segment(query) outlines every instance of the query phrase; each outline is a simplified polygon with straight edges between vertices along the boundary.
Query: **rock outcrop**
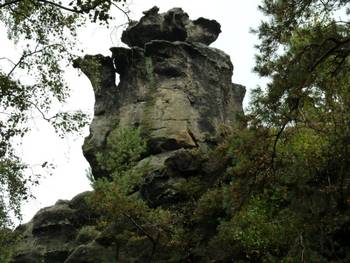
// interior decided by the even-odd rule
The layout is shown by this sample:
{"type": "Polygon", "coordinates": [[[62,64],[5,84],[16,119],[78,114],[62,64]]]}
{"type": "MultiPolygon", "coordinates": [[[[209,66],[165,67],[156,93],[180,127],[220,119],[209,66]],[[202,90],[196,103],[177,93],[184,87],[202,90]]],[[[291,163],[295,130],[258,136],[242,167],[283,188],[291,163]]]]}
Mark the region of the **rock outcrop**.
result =
{"type": "Polygon", "coordinates": [[[151,9],[144,12],[144,15],[139,22],[132,22],[130,26],[122,33],[122,41],[131,47],[135,46],[143,48],[145,44],[153,40],[164,40],[173,42],[177,41],[198,42],[208,45],[215,41],[221,31],[220,25],[217,21],[204,18],[200,18],[194,21],[190,20],[188,15],[180,8],[174,8],[165,13],[161,14],[158,13],[158,7],[154,7],[151,9]]]}
{"type": "MultiPolygon", "coordinates": [[[[193,154],[190,150],[210,148],[215,142],[215,137],[221,125],[233,125],[237,120],[237,116],[243,113],[242,102],[245,92],[245,87],[231,82],[233,66],[228,55],[217,49],[207,46],[218,38],[220,31],[219,22],[202,18],[192,21],[179,7],[162,14],[157,13],[159,8],[155,7],[145,12],[139,22],[134,22],[123,32],[122,41],[131,48],[115,47],[111,48],[112,56],[106,57],[101,55],[89,56],[75,60],[74,66],[81,69],[91,81],[96,97],[94,117],[90,127],[90,135],[86,138],[83,148],[84,155],[91,165],[93,176],[97,178],[109,176],[108,171],[97,162],[97,155],[105,149],[108,137],[114,129],[140,127],[148,145],[147,152],[139,164],[146,163],[150,166],[142,184],[138,189],[140,197],[145,200],[150,207],[166,206],[187,198],[177,186],[189,178],[197,176],[204,182],[209,182],[211,170],[206,161],[193,154]],[[115,82],[119,73],[119,84],[115,82]]],[[[18,248],[13,262],[66,262],[114,262],[114,252],[104,234],[97,230],[94,225],[98,216],[91,212],[82,197],[89,194],[85,193],[77,196],[72,201],[59,201],[54,206],[40,210],[31,221],[17,230],[25,235],[18,248]]]]}
{"type": "Polygon", "coordinates": [[[208,145],[217,131],[220,125],[235,123],[238,114],[242,114],[242,102],[245,92],[244,86],[231,83],[233,66],[228,55],[218,49],[210,48],[202,43],[209,43],[208,38],[215,40],[220,31],[220,25],[215,21],[202,18],[194,21],[188,20],[188,15],[178,8],[173,9],[164,14],[158,14],[158,8],[151,8],[137,24],[129,26],[123,33],[124,42],[129,44],[132,48],[112,47],[112,57],[96,56],[87,56],[75,62],[75,66],[79,68],[89,77],[94,88],[96,97],[95,108],[95,114],[90,130],[90,135],[86,140],[83,148],[85,156],[90,163],[96,177],[105,176],[106,172],[97,165],[95,154],[103,148],[110,131],[118,127],[141,127],[148,134],[150,153],[154,154],[184,148],[190,148],[208,145]],[[181,29],[186,37],[178,37],[175,28],[181,29]],[[120,81],[118,85],[114,83],[118,72],[120,81]],[[211,35],[215,31],[215,37],[211,35]]]}
{"type": "MultiPolygon", "coordinates": [[[[96,239],[99,234],[92,225],[95,221],[96,215],[89,208],[86,199],[90,192],[85,192],[74,197],[71,201],[59,200],[54,206],[41,209],[30,222],[19,227],[16,231],[22,233],[23,239],[17,248],[15,257],[13,262],[22,263],[29,263],[48,262],[52,263],[73,262],[81,262],[68,259],[71,258],[83,248],[84,248],[86,243],[91,243],[91,241],[96,239]]],[[[102,256],[107,253],[102,252],[95,256],[102,256]]],[[[99,262],[98,260],[94,261],[85,261],[82,262],[99,262]]]]}

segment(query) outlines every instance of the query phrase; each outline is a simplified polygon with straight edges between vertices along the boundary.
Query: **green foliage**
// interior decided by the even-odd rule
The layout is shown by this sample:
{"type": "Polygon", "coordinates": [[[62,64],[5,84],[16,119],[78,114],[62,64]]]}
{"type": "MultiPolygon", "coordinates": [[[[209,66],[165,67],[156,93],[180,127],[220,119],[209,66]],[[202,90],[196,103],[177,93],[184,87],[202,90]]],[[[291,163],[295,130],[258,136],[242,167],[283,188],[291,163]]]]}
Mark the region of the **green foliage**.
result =
{"type": "Polygon", "coordinates": [[[94,240],[99,234],[100,232],[96,230],[94,226],[85,226],[80,229],[78,234],[76,238],[77,242],[82,243],[87,243],[94,240]]]}
{"type": "Polygon", "coordinates": [[[225,205],[228,215],[218,226],[218,235],[210,243],[218,249],[226,242],[232,248],[230,253],[223,253],[223,259],[236,258],[246,262],[349,262],[350,250],[345,237],[349,235],[349,163],[349,90],[349,22],[337,20],[333,13],[345,8],[346,1],[275,1],[265,0],[260,8],[270,18],[256,30],[261,41],[257,47],[259,51],[255,70],[262,76],[270,77],[271,81],[265,90],[259,89],[254,90],[247,120],[248,126],[245,130],[235,131],[227,142],[228,153],[232,155],[232,162],[226,173],[226,178],[231,178],[229,186],[225,188],[225,205]]]}
{"type": "Polygon", "coordinates": [[[192,217],[193,223],[201,225],[202,230],[203,234],[207,234],[209,231],[214,232],[210,235],[214,235],[215,232],[220,222],[225,216],[226,214],[224,202],[224,190],[220,187],[214,187],[211,189],[209,189],[202,194],[198,200],[193,210],[192,217]]]}
{"type": "Polygon", "coordinates": [[[124,4],[125,0],[115,0],[111,1],[101,0],[89,1],[85,0],[71,1],[66,5],[60,1],[32,0],[17,0],[13,1],[0,1],[0,20],[7,30],[7,38],[14,43],[19,54],[19,59],[15,62],[13,58],[1,57],[0,62],[0,143],[0,195],[1,209],[5,209],[1,215],[8,214],[11,210],[18,218],[20,214],[20,202],[30,197],[29,189],[31,185],[37,183],[35,176],[28,178],[24,176],[26,167],[16,155],[13,149],[14,140],[25,135],[31,127],[30,120],[35,113],[51,124],[61,137],[70,132],[79,132],[88,122],[86,114],[82,112],[60,112],[52,114],[52,105],[65,102],[70,92],[64,80],[64,71],[76,55],[78,50],[76,43],[77,29],[89,22],[98,23],[107,26],[112,17],[113,8],[119,3],[124,4]],[[21,78],[26,75],[26,79],[21,78]]]}
{"type": "MultiPolygon", "coordinates": [[[[4,224],[0,224],[0,263],[1,262],[5,263],[10,262],[11,256],[13,252],[13,248],[14,248],[18,238],[17,234],[15,233],[10,229],[1,226],[4,224]]],[[[6,213],[5,215],[0,218],[6,218],[6,213]]]]}
{"type": "Polygon", "coordinates": [[[103,216],[100,222],[100,228],[105,228],[113,222],[113,231],[109,232],[110,237],[115,241],[118,252],[117,260],[124,262],[132,262],[139,257],[151,261],[156,255],[157,246],[162,246],[167,243],[162,241],[163,239],[167,240],[169,235],[172,231],[173,226],[171,221],[172,217],[171,212],[160,208],[154,209],[149,208],[146,203],[134,195],[126,195],[117,182],[111,182],[104,180],[98,180],[94,185],[95,193],[91,201],[91,203],[103,216]]]}
{"type": "Polygon", "coordinates": [[[340,196],[340,189],[336,187],[336,183],[340,178],[336,176],[338,171],[334,166],[333,146],[325,136],[312,129],[303,127],[288,127],[279,138],[276,144],[276,129],[257,128],[253,126],[242,131],[234,131],[232,135],[224,141],[223,147],[227,150],[227,154],[232,156],[230,165],[223,176],[226,182],[216,190],[212,189],[202,196],[198,203],[198,213],[200,222],[212,218],[216,218],[217,233],[212,237],[208,244],[209,248],[216,252],[210,257],[226,262],[233,259],[245,262],[328,262],[338,256],[338,262],[347,262],[349,249],[344,238],[348,230],[349,216],[349,210],[342,205],[343,201],[340,196]]]}
{"type": "Polygon", "coordinates": [[[109,172],[118,174],[130,169],[130,168],[134,166],[141,156],[146,150],[146,142],[142,139],[141,134],[139,128],[120,128],[118,127],[110,132],[107,138],[107,142],[104,151],[97,154],[97,160],[102,167],[109,172]]]}
{"type": "Polygon", "coordinates": [[[270,253],[276,255],[283,253],[283,249],[288,246],[290,241],[295,239],[296,233],[295,223],[292,216],[287,213],[276,214],[272,214],[271,205],[265,200],[259,198],[253,197],[248,204],[244,207],[228,221],[222,221],[218,228],[218,234],[212,240],[210,245],[213,246],[220,258],[224,260],[231,258],[243,260],[247,262],[251,261],[266,262],[277,262],[270,253]]]}
{"type": "Polygon", "coordinates": [[[28,185],[33,185],[37,184],[37,178],[29,177],[24,177],[23,172],[25,166],[21,165],[19,161],[14,159],[15,157],[11,158],[3,158],[0,163],[0,174],[2,175],[0,179],[0,209],[1,213],[0,218],[0,228],[7,227],[10,222],[10,211],[14,212],[16,217],[20,217],[20,204],[22,200],[30,197],[28,189],[27,190],[28,185]],[[6,195],[7,192],[10,195],[6,195]]]}

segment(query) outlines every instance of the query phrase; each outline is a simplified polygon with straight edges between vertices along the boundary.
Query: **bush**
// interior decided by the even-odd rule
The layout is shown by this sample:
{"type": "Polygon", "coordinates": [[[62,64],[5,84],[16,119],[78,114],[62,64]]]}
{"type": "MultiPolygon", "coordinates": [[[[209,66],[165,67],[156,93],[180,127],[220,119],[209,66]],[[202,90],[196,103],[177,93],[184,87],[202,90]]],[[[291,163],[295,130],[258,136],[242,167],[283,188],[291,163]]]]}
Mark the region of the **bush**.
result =
{"type": "Polygon", "coordinates": [[[97,154],[97,160],[100,165],[106,170],[112,173],[121,173],[131,168],[139,160],[141,156],[146,150],[146,142],[142,139],[140,129],[138,128],[117,128],[112,130],[107,139],[107,143],[104,151],[97,154]]]}

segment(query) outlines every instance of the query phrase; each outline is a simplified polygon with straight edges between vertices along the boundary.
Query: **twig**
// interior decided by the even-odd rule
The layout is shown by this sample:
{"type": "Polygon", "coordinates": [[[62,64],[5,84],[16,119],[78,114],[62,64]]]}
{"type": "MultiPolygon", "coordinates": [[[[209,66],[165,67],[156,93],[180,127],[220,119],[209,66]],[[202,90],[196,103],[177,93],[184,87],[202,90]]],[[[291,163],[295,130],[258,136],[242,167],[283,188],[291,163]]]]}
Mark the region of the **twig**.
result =
{"type": "Polygon", "coordinates": [[[45,113],[42,111],[38,105],[30,101],[28,101],[29,104],[35,107],[36,110],[41,114],[42,118],[48,122],[51,122],[51,120],[56,118],[59,115],[57,114],[56,114],[51,117],[46,117],[45,113]]]}
{"type": "Polygon", "coordinates": [[[134,218],[129,215],[125,213],[122,214],[129,219],[133,225],[137,228],[143,233],[147,236],[152,243],[153,245],[155,242],[155,241],[153,237],[141,226],[134,220],[134,218]]]}
{"type": "Polygon", "coordinates": [[[129,24],[131,21],[131,20],[129,16],[130,11],[126,11],[118,6],[117,4],[112,1],[111,2],[112,6],[113,5],[125,15],[128,20],[129,24]]]}
{"type": "Polygon", "coordinates": [[[11,70],[7,75],[7,77],[11,77],[10,76],[18,66],[22,63],[25,58],[30,56],[41,52],[50,47],[55,46],[62,45],[60,44],[53,44],[46,46],[41,49],[38,50],[38,48],[39,44],[38,43],[33,52],[23,54],[17,63],[14,63],[14,67],[11,70]]]}
{"type": "Polygon", "coordinates": [[[289,120],[287,120],[282,126],[277,134],[274,142],[272,155],[271,162],[271,166],[273,169],[274,171],[274,161],[277,155],[276,152],[277,144],[279,139],[288,123],[289,123],[289,120]]]}
{"type": "MultiPolygon", "coordinates": [[[[57,3],[51,1],[45,0],[36,0],[36,1],[47,4],[58,7],[59,8],[70,12],[79,13],[79,14],[84,13],[84,10],[73,9],[69,8],[57,3]]],[[[92,9],[96,7],[97,5],[96,6],[92,8],[92,9]]],[[[88,9],[87,11],[89,11],[88,9]]]]}
{"type": "Polygon", "coordinates": [[[1,57],[0,60],[6,60],[13,64],[13,65],[17,64],[15,63],[10,59],[6,57],[1,57]]]}

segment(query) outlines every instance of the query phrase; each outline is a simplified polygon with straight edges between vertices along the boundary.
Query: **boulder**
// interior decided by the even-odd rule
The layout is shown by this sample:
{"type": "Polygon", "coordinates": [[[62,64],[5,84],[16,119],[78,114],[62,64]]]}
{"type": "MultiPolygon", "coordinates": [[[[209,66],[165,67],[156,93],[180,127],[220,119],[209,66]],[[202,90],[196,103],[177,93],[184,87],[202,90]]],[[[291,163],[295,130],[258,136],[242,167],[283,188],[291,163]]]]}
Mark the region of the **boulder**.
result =
{"type": "Polygon", "coordinates": [[[60,200],[53,206],[44,208],[39,211],[29,223],[21,226],[16,230],[22,237],[21,241],[16,248],[15,254],[12,263],[29,263],[34,262],[61,263],[65,261],[81,242],[81,238],[77,239],[82,228],[96,222],[96,215],[87,207],[86,199],[91,192],[85,192],[78,195],[70,201],[64,201],[60,200]]]}
{"type": "Polygon", "coordinates": [[[165,207],[187,200],[187,196],[178,188],[182,183],[186,183],[190,177],[200,176],[204,173],[201,169],[201,163],[202,161],[197,154],[190,150],[181,149],[177,150],[150,156],[151,157],[146,158],[139,162],[135,169],[143,168],[147,171],[144,175],[144,182],[139,186],[140,197],[147,202],[150,207],[154,207],[161,206],[165,207]]]}
{"type": "Polygon", "coordinates": [[[139,22],[132,21],[122,35],[122,41],[126,44],[131,47],[137,46],[143,48],[145,44],[153,40],[180,41],[199,42],[208,45],[215,41],[220,33],[221,32],[220,25],[217,21],[204,18],[200,18],[194,21],[190,20],[188,14],[184,12],[181,8],[174,8],[164,13],[158,13],[159,9],[156,6],[147,11],[143,12],[144,15],[139,22]]]}

